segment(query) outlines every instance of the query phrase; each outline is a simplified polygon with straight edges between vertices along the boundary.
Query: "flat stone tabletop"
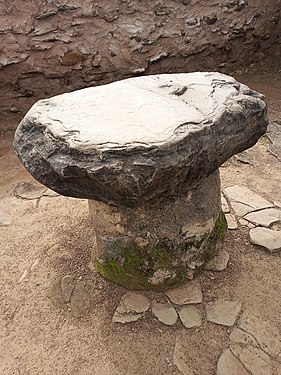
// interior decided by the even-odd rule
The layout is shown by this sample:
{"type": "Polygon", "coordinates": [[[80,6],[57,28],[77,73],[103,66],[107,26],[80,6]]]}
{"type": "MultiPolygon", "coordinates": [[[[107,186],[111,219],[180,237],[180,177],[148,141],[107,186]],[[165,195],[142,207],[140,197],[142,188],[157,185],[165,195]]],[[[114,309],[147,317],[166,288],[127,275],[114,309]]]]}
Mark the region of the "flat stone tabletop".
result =
{"type": "Polygon", "coordinates": [[[119,148],[131,148],[139,145],[146,147],[153,145],[160,145],[183,138],[189,133],[203,128],[220,117],[228,106],[238,102],[248,90],[237,83],[233,78],[217,73],[193,73],[189,74],[167,74],[134,78],[115,82],[111,84],[76,91],[40,101],[28,112],[28,116],[36,123],[44,126],[46,130],[55,136],[64,140],[74,149],[83,150],[99,149],[103,150],[119,148]]]}
{"type": "Polygon", "coordinates": [[[181,194],[195,187],[231,156],[254,145],[260,136],[265,132],[267,124],[265,103],[262,95],[237,82],[231,77],[218,73],[197,73],[168,74],[138,77],[64,94],[37,102],[26,115],[16,132],[14,146],[17,153],[30,173],[43,184],[64,195],[98,200],[113,204],[138,205],[142,202],[156,200],[159,196],[181,194]]]}

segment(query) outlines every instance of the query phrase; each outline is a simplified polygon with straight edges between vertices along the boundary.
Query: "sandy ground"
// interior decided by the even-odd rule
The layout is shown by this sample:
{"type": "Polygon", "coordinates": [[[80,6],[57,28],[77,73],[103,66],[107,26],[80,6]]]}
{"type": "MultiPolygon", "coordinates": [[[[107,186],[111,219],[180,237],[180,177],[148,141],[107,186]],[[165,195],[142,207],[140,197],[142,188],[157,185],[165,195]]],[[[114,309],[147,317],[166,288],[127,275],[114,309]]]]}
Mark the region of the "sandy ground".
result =
{"type": "MultiPolygon", "coordinates": [[[[28,375],[42,374],[93,375],[180,375],[181,373],[173,363],[173,354],[176,340],[180,340],[185,347],[185,355],[192,367],[195,375],[215,375],[218,359],[223,349],[227,347],[231,328],[206,322],[205,316],[201,328],[186,330],[179,321],[171,328],[160,323],[149,314],[142,320],[124,326],[112,323],[112,316],[125,289],[106,281],[88,267],[93,239],[93,229],[88,218],[87,201],[63,197],[44,197],[32,200],[23,200],[14,196],[14,188],[21,182],[34,181],[21,165],[11,149],[12,134],[8,133],[0,139],[0,207],[10,214],[13,219],[11,226],[0,227],[0,273],[0,374],[7,375],[15,374],[28,375]],[[63,304],[59,293],[58,278],[68,274],[75,278],[75,289],[70,304],[63,304]]],[[[260,317],[281,334],[281,289],[280,280],[281,258],[280,254],[271,255],[264,250],[249,243],[247,228],[228,232],[225,248],[230,254],[230,262],[226,271],[220,273],[204,271],[200,277],[204,298],[201,308],[204,316],[204,304],[217,298],[238,299],[243,302],[242,310],[260,317]]],[[[281,164],[267,149],[268,140],[264,138],[249,152],[253,165],[237,162],[227,163],[221,170],[222,187],[244,184],[259,194],[272,201],[281,201],[281,164]]],[[[249,75],[239,79],[267,95],[270,119],[281,120],[281,75],[272,76],[265,74],[261,76],[249,75]]],[[[281,375],[280,363],[274,362],[272,375],[281,375]]],[[[148,292],[147,297],[165,300],[164,295],[148,292]]]]}

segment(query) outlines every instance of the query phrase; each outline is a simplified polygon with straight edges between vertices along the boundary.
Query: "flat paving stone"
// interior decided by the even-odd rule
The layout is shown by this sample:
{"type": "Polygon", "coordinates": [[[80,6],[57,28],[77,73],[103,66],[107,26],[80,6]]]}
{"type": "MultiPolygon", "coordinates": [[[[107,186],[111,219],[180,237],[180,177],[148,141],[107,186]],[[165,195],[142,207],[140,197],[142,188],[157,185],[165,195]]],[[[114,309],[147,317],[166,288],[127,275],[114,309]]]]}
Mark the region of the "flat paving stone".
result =
{"type": "Polygon", "coordinates": [[[173,325],[177,322],[178,316],[178,315],[174,307],[170,305],[161,303],[152,302],[151,309],[152,313],[156,316],[158,320],[166,325],[173,325]]]}
{"type": "Polygon", "coordinates": [[[12,224],[13,220],[11,216],[7,213],[3,211],[0,211],[0,226],[8,226],[12,224]]]}
{"type": "Polygon", "coordinates": [[[142,314],[122,314],[117,311],[116,310],[113,316],[112,321],[114,323],[120,323],[124,324],[137,321],[138,320],[142,317],[142,314]]]}
{"type": "Polygon", "coordinates": [[[206,307],[207,319],[208,321],[213,322],[217,324],[228,326],[232,326],[235,322],[240,312],[242,305],[242,303],[238,301],[231,301],[219,299],[217,301],[208,303],[206,307]]]}
{"type": "Polygon", "coordinates": [[[239,224],[243,227],[247,227],[249,223],[248,221],[243,218],[239,219],[239,224]]]}
{"type": "Polygon", "coordinates": [[[226,215],[226,213],[230,213],[230,209],[227,201],[223,194],[221,196],[221,202],[222,210],[226,215]]]}
{"type": "MultiPolygon", "coordinates": [[[[257,341],[253,335],[239,328],[235,327],[232,332],[229,338],[230,344],[230,350],[235,356],[251,374],[258,375],[268,375],[272,374],[272,365],[270,357],[263,351],[261,350],[257,341]]],[[[257,321],[254,322],[257,323],[257,321]]]]}
{"type": "Polygon", "coordinates": [[[229,200],[230,204],[234,211],[237,216],[241,217],[245,215],[250,212],[257,210],[266,208],[273,207],[273,204],[257,194],[245,186],[236,185],[224,189],[224,194],[227,198],[229,200]]]}
{"type": "Polygon", "coordinates": [[[228,229],[233,230],[237,229],[238,228],[238,224],[236,218],[234,214],[225,214],[226,222],[227,220],[228,229]]]}
{"type": "Polygon", "coordinates": [[[248,228],[251,229],[255,228],[256,226],[253,224],[249,222],[247,225],[248,228]]]}
{"type": "Polygon", "coordinates": [[[275,206],[279,208],[281,208],[281,202],[277,201],[274,201],[274,206],[275,206]]]}
{"type": "Polygon", "coordinates": [[[142,313],[146,311],[150,308],[150,302],[148,298],[143,295],[139,293],[129,292],[127,292],[127,293],[123,295],[120,301],[119,307],[118,309],[119,313],[142,313]]]}
{"type": "Polygon", "coordinates": [[[200,283],[198,279],[195,279],[188,282],[188,283],[174,289],[167,291],[166,294],[172,303],[179,305],[192,304],[202,303],[203,297],[200,283]]]}
{"type": "Polygon", "coordinates": [[[61,195],[56,192],[48,188],[44,193],[43,196],[46,197],[57,197],[61,195]]]}
{"type": "Polygon", "coordinates": [[[265,209],[257,212],[253,212],[246,215],[244,218],[252,223],[256,225],[259,225],[264,227],[268,227],[272,224],[281,221],[281,210],[279,210],[275,208],[268,208],[270,209],[265,209]]]}
{"type": "Polygon", "coordinates": [[[74,288],[73,277],[70,275],[66,275],[61,278],[61,291],[63,300],[67,303],[69,301],[74,290],[74,288]]]}
{"type": "Polygon", "coordinates": [[[273,122],[269,124],[266,135],[267,137],[271,142],[271,143],[268,147],[268,151],[273,155],[279,160],[281,161],[281,128],[279,123],[277,122],[273,122]]]}
{"type": "Polygon", "coordinates": [[[23,199],[30,200],[41,198],[48,189],[48,188],[36,182],[35,183],[29,182],[20,182],[14,189],[14,195],[19,198],[23,199]]]}
{"type": "Polygon", "coordinates": [[[226,269],[229,259],[229,253],[225,250],[221,250],[218,254],[207,263],[204,267],[205,270],[216,271],[222,271],[226,269]]]}
{"type": "Polygon", "coordinates": [[[251,207],[245,204],[237,202],[232,201],[231,204],[231,208],[234,214],[239,218],[245,217],[244,216],[248,213],[253,211],[255,210],[251,207]]]}
{"type": "Polygon", "coordinates": [[[278,329],[269,322],[257,317],[251,315],[246,312],[244,312],[241,316],[238,321],[237,326],[254,337],[259,344],[263,351],[270,355],[274,356],[279,357],[281,356],[281,336],[278,329]]]}
{"type": "Polygon", "coordinates": [[[251,375],[244,367],[240,361],[235,357],[229,349],[225,349],[219,359],[217,366],[217,375],[251,375]]]}
{"type": "Polygon", "coordinates": [[[179,310],[178,311],[180,319],[183,325],[187,328],[192,328],[201,326],[202,322],[201,313],[196,307],[192,306],[186,306],[179,308],[179,310]]]}
{"type": "Polygon", "coordinates": [[[271,253],[279,252],[281,249],[281,231],[278,231],[266,228],[261,227],[257,227],[250,230],[249,234],[250,238],[250,242],[253,244],[261,246],[267,249],[271,253]]]}
{"type": "Polygon", "coordinates": [[[182,374],[187,375],[194,375],[196,374],[193,369],[190,363],[190,360],[187,355],[188,351],[186,347],[183,345],[182,340],[178,337],[177,336],[174,350],[173,359],[174,364],[182,374]]]}
{"type": "Polygon", "coordinates": [[[236,356],[246,369],[248,371],[252,374],[257,375],[272,375],[271,366],[271,360],[269,356],[261,350],[255,347],[250,346],[244,347],[234,346],[233,348],[231,345],[230,349],[235,356],[236,356]]]}
{"type": "Polygon", "coordinates": [[[233,158],[235,162],[234,164],[239,165],[239,163],[252,165],[253,167],[255,164],[255,159],[252,153],[251,154],[251,149],[247,150],[244,150],[246,151],[237,154],[232,157],[233,158]]]}
{"type": "Polygon", "coordinates": [[[70,303],[71,312],[77,317],[84,316],[84,315],[89,313],[90,312],[91,300],[91,295],[87,287],[88,286],[85,286],[83,282],[80,282],[76,284],[76,285],[71,296],[70,303]]]}
{"type": "Polygon", "coordinates": [[[236,327],[235,327],[229,337],[230,343],[233,344],[240,344],[244,346],[249,345],[256,347],[258,347],[258,344],[254,337],[250,334],[236,327]]]}

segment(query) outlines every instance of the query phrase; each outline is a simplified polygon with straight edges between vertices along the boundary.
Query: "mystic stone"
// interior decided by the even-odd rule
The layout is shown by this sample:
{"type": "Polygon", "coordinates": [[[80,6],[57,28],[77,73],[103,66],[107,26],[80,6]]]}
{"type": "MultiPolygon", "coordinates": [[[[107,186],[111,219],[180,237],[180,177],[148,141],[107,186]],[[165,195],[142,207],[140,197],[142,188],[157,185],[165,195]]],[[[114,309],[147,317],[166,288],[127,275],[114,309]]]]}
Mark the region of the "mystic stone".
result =
{"type": "Polygon", "coordinates": [[[37,102],[29,111],[17,129],[14,142],[15,151],[27,169],[38,181],[62,195],[89,199],[90,214],[95,230],[95,243],[93,251],[93,262],[101,274],[118,283],[134,289],[148,288],[162,290],[178,284],[185,279],[189,267],[200,266],[216,254],[222,243],[226,228],[225,218],[221,212],[220,185],[218,169],[229,157],[254,145],[267,128],[266,106],[262,95],[237,82],[231,77],[218,73],[167,74],[133,78],[97,87],[80,90],[37,102]]]}

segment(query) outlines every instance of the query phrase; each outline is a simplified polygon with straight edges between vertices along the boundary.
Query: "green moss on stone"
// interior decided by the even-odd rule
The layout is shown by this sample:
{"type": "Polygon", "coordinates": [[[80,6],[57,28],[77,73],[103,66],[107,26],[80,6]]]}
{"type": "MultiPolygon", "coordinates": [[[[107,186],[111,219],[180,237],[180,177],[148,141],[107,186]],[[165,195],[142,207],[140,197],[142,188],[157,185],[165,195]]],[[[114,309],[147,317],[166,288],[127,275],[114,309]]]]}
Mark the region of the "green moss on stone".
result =
{"type": "Polygon", "coordinates": [[[116,240],[111,243],[111,247],[117,255],[114,257],[102,260],[94,260],[95,267],[99,273],[107,279],[131,289],[139,290],[144,289],[148,289],[158,291],[163,291],[176,286],[186,280],[187,267],[181,260],[182,255],[194,247],[198,249],[198,254],[201,254],[205,262],[212,258],[218,252],[218,246],[224,239],[227,228],[227,226],[224,214],[221,212],[213,230],[208,236],[200,240],[190,241],[179,247],[174,247],[168,242],[163,241],[154,247],[144,246],[132,244],[123,248],[121,243],[116,240]],[[158,284],[154,284],[150,281],[157,271],[170,274],[170,277],[161,279],[158,284]]]}
{"type": "Polygon", "coordinates": [[[121,255],[115,258],[103,261],[95,260],[94,263],[96,268],[101,275],[110,280],[131,289],[149,289],[158,291],[167,289],[180,283],[185,277],[184,267],[177,267],[173,266],[176,256],[173,251],[170,250],[169,246],[162,244],[152,247],[145,246],[143,247],[135,244],[122,248],[116,241],[115,246],[117,247],[116,251],[121,255]],[[170,272],[171,277],[165,280],[160,284],[153,285],[149,280],[153,276],[155,271],[160,269],[164,272],[170,272]]]}
{"type": "Polygon", "coordinates": [[[227,222],[224,213],[221,211],[219,216],[215,224],[215,226],[213,230],[206,240],[206,245],[204,246],[203,259],[205,263],[215,256],[220,248],[223,244],[227,230],[227,222]]]}

